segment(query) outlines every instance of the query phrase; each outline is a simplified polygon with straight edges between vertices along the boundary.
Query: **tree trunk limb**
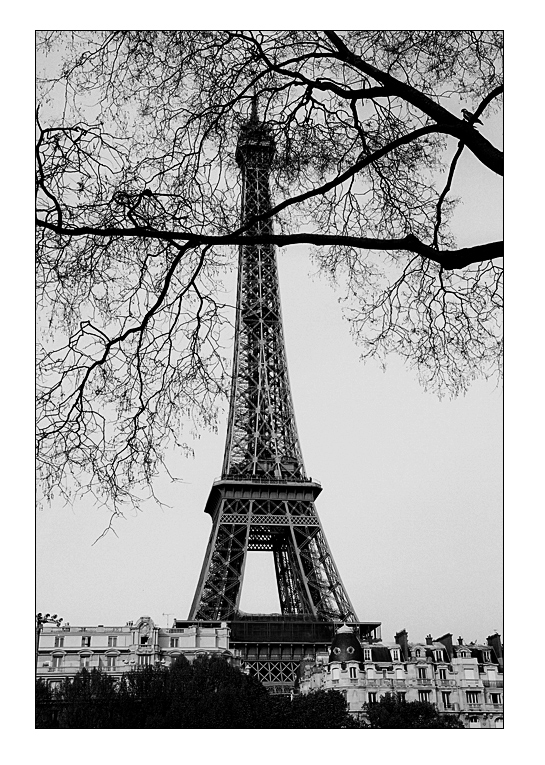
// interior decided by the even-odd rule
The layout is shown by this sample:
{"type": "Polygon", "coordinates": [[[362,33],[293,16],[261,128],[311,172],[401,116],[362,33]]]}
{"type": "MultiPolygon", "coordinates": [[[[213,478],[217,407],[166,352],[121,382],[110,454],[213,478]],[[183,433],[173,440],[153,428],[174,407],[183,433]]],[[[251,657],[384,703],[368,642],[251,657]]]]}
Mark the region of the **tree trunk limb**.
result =
{"type": "Polygon", "coordinates": [[[185,242],[194,246],[211,245],[271,244],[282,247],[297,244],[310,244],[320,246],[332,245],[371,250],[399,250],[413,252],[441,265],[445,270],[453,270],[463,268],[471,264],[496,259],[503,257],[503,242],[493,242],[455,250],[446,250],[440,251],[422,242],[415,236],[410,234],[399,239],[387,239],[329,234],[302,233],[292,234],[249,235],[239,233],[223,235],[209,235],[159,230],[141,227],[125,228],[110,227],[96,228],[88,226],[74,227],[61,227],[43,220],[37,219],[37,226],[50,230],[59,235],[69,237],[89,236],[155,239],[174,242],[185,242]]]}

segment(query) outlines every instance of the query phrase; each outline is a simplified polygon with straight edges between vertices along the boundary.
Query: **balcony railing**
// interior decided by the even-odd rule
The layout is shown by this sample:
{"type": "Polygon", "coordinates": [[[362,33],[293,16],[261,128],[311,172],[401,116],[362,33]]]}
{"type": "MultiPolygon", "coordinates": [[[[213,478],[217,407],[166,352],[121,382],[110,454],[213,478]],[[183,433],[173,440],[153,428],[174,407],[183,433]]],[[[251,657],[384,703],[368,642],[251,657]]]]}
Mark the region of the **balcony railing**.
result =
{"type": "Polygon", "coordinates": [[[499,680],[483,680],[483,685],[486,687],[496,687],[503,688],[504,684],[503,678],[499,680]]]}
{"type": "Polygon", "coordinates": [[[301,477],[287,476],[284,478],[278,478],[261,476],[256,475],[248,476],[240,474],[225,474],[224,476],[216,477],[213,483],[221,482],[219,481],[248,483],[249,481],[253,483],[274,484],[295,483],[312,483],[321,486],[320,482],[312,479],[311,477],[301,477]]]}
{"type": "Polygon", "coordinates": [[[455,703],[445,703],[439,702],[438,707],[439,711],[454,712],[460,711],[459,710],[459,704],[455,703]]]}
{"type": "Polygon", "coordinates": [[[69,675],[76,674],[84,668],[90,671],[93,669],[99,669],[104,672],[110,672],[119,673],[127,671],[134,668],[139,665],[136,664],[124,663],[122,659],[113,666],[109,666],[103,663],[99,664],[95,663],[89,665],[85,667],[79,664],[71,664],[59,666],[39,666],[37,670],[37,675],[50,674],[58,674],[69,675]]]}
{"type": "Polygon", "coordinates": [[[456,685],[456,681],[452,679],[442,678],[436,678],[436,684],[437,686],[448,687],[453,687],[456,685]]]}

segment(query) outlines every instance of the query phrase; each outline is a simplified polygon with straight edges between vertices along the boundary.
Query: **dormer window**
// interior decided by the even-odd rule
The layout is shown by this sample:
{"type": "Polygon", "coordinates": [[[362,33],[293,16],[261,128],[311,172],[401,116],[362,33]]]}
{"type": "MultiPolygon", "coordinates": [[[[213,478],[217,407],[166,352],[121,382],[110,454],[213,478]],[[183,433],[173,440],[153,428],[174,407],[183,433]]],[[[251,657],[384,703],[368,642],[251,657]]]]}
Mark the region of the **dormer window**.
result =
{"type": "Polygon", "coordinates": [[[441,650],[435,650],[434,653],[435,661],[438,662],[442,662],[443,660],[443,651],[441,650]]]}
{"type": "Polygon", "coordinates": [[[490,663],[490,652],[488,651],[484,651],[483,654],[483,661],[488,663],[489,661],[490,663]]]}
{"type": "Polygon", "coordinates": [[[391,649],[391,654],[392,660],[396,662],[400,660],[399,651],[399,649],[391,649]]]}
{"type": "Polygon", "coordinates": [[[420,657],[421,653],[422,652],[418,649],[416,649],[414,653],[415,657],[418,658],[420,657]]]}
{"type": "Polygon", "coordinates": [[[364,660],[367,661],[371,661],[371,649],[367,648],[365,648],[364,651],[364,660]]]}

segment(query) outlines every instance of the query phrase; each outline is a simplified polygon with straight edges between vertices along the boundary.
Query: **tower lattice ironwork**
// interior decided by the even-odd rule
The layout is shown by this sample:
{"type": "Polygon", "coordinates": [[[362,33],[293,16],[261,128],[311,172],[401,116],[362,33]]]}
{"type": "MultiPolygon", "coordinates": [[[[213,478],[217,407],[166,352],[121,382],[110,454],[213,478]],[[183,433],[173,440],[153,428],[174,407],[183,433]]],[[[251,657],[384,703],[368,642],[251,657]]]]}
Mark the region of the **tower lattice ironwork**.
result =
{"type": "MultiPolygon", "coordinates": [[[[233,374],[228,427],[222,477],[214,483],[205,510],[211,516],[213,525],[199,581],[188,619],[198,620],[232,620],[237,619],[247,551],[269,551],[273,553],[280,605],[283,616],[304,615],[318,621],[358,621],[343,585],[326,540],[315,506],[321,485],[306,476],[296,426],[288,375],[282,324],[276,255],[274,245],[249,243],[240,246],[233,374]]],[[[271,218],[258,218],[271,209],[269,174],[275,150],[273,137],[266,124],[259,122],[254,104],[252,118],[241,128],[236,155],[242,174],[242,222],[251,224],[247,230],[249,236],[273,233],[271,218]]]]}

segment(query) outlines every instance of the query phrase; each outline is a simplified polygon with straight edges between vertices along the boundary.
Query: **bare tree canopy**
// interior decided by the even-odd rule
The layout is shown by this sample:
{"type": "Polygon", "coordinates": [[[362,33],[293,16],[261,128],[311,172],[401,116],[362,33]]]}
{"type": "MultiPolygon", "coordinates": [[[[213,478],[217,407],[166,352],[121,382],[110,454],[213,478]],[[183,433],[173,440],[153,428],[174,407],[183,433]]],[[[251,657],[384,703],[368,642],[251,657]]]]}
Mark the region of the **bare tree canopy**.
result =
{"type": "Polygon", "coordinates": [[[222,302],[222,275],[232,268],[237,245],[248,241],[315,245],[314,256],[321,269],[346,288],[352,332],[368,356],[399,354],[417,368],[424,386],[456,394],[478,375],[497,375],[501,368],[501,241],[458,248],[448,223],[456,201],[450,193],[461,152],[471,152],[483,173],[502,174],[502,152],[479,133],[479,126],[500,105],[502,88],[502,37],[500,32],[228,32],[41,32],[38,42],[37,177],[38,306],[41,341],[38,352],[38,452],[45,496],[82,489],[107,500],[115,511],[126,500],[136,501],[164,464],[165,450],[179,443],[183,424],[214,427],[217,399],[227,388],[228,327],[233,315],[222,302]],[[239,173],[234,156],[238,133],[257,101],[260,118],[269,124],[277,148],[273,176],[275,233],[259,237],[247,233],[253,221],[241,226],[239,173]]]}

